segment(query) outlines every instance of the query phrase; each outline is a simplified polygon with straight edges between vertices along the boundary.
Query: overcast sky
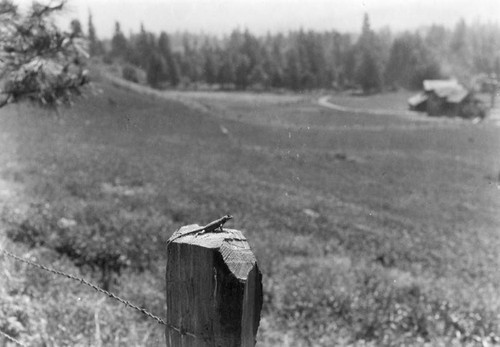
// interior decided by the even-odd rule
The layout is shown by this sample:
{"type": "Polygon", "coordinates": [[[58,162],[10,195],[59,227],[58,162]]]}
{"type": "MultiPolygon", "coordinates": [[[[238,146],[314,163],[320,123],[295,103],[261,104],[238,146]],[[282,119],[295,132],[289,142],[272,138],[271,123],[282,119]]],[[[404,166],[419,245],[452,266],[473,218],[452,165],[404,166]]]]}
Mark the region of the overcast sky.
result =
{"type": "MultiPolygon", "coordinates": [[[[103,38],[112,36],[115,21],[119,21],[126,35],[130,30],[137,32],[142,21],[148,31],[159,32],[163,30],[169,32],[180,31],[203,32],[215,34],[225,34],[238,27],[247,28],[252,32],[258,34],[294,29],[337,30],[344,32],[359,32],[364,12],[368,13],[373,28],[377,29],[388,25],[395,31],[414,28],[435,23],[453,26],[462,16],[469,23],[478,20],[482,22],[500,22],[500,0],[68,0],[66,19],[63,25],[67,25],[68,18],[79,18],[86,29],[87,24],[88,10],[92,12],[98,36],[103,38]]],[[[32,0],[17,0],[29,4],[32,0]]]]}

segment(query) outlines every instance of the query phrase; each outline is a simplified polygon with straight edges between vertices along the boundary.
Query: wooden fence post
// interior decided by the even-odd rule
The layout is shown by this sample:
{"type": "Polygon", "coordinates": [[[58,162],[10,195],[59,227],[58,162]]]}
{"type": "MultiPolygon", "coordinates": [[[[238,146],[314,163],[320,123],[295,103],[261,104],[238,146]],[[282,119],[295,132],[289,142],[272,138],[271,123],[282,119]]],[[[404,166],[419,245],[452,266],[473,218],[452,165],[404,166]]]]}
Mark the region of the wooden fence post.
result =
{"type": "Polygon", "coordinates": [[[262,304],[262,276],[258,268],[256,259],[241,231],[224,228],[223,232],[181,236],[200,227],[196,225],[189,225],[181,228],[173,235],[167,245],[166,289],[167,325],[165,333],[167,347],[194,347],[215,346],[220,347],[255,346],[262,304]]]}

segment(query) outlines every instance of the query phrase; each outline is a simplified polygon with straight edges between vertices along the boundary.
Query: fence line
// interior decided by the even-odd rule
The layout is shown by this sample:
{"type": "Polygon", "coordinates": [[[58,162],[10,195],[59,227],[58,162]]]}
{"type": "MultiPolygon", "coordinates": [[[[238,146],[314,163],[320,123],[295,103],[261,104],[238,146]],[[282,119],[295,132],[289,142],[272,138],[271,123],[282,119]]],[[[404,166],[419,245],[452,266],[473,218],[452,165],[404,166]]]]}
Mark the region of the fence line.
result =
{"type": "MultiPolygon", "coordinates": [[[[27,258],[15,255],[4,248],[0,248],[0,254],[44,271],[79,282],[135,310],[165,326],[165,341],[167,347],[204,347],[210,345],[240,347],[255,347],[263,300],[262,275],[257,265],[257,261],[244,235],[239,230],[221,229],[227,216],[201,227],[193,223],[180,229],[169,239],[166,245],[167,260],[166,275],[166,302],[167,308],[165,320],[126,300],[81,278],[38,263],[27,258]],[[169,322],[177,323],[176,327],[169,322]]],[[[21,346],[28,346],[5,332],[0,331],[0,335],[21,346]]]]}
{"type": "MultiPolygon", "coordinates": [[[[32,266],[57,275],[62,276],[81,283],[90,287],[98,292],[104,294],[128,307],[138,311],[149,318],[156,320],[160,324],[166,326],[171,329],[175,331],[181,335],[187,335],[192,337],[197,338],[197,336],[188,332],[182,330],[168,323],[159,317],[151,313],[145,309],[135,305],[128,301],[119,297],[118,296],[95,285],[82,278],[53,269],[43,265],[37,263],[25,258],[20,257],[4,249],[0,249],[1,252],[9,257],[32,266]]],[[[11,340],[12,338],[14,342],[18,342],[20,345],[24,345],[9,336],[5,336],[11,340]]],[[[7,334],[1,333],[5,335],[7,334]]]]}

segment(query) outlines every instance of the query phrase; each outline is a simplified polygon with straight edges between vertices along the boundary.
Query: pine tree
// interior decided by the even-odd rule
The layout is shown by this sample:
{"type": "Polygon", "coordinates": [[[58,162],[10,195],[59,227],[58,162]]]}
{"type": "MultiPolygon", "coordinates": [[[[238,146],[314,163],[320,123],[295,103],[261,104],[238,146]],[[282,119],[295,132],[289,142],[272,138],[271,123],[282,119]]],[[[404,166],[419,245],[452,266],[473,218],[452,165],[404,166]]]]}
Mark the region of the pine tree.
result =
{"type": "Polygon", "coordinates": [[[180,83],[181,79],[181,75],[179,65],[180,55],[178,54],[172,54],[172,59],[168,61],[167,62],[169,73],[169,80],[171,85],[175,87],[176,86],[180,83]]]}
{"type": "Polygon", "coordinates": [[[126,57],[128,48],[128,44],[127,40],[122,32],[121,31],[120,24],[117,20],[117,22],[115,22],[115,32],[113,37],[111,41],[111,55],[115,57],[126,57]]]}
{"type": "Polygon", "coordinates": [[[147,69],[151,61],[151,58],[154,53],[155,40],[153,34],[148,33],[145,29],[144,25],[141,22],[140,28],[140,32],[137,37],[135,45],[135,50],[137,63],[142,69],[147,69]]]}
{"type": "Polygon", "coordinates": [[[291,89],[297,91],[302,89],[301,81],[302,73],[300,62],[299,55],[296,49],[292,49],[288,51],[286,60],[286,87],[291,89]]]}
{"type": "Polygon", "coordinates": [[[380,70],[380,64],[377,50],[376,35],[371,29],[368,15],[365,13],[363,21],[362,32],[357,44],[358,55],[357,56],[358,65],[356,71],[356,81],[361,87],[364,93],[377,92],[381,90],[383,84],[381,71],[380,70]]]}
{"type": "Polygon", "coordinates": [[[343,64],[344,79],[344,83],[343,83],[345,86],[352,87],[356,79],[356,60],[357,56],[355,48],[351,46],[352,47],[349,47],[344,55],[343,64]]]}
{"type": "Polygon", "coordinates": [[[83,33],[81,24],[79,20],[77,19],[73,19],[70,23],[71,35],[76,36],[74,37],[83,36],[83,33]]]}
{"type": "Polygon", "coordinates": [[[363,51],[370,51],[374,49],[375,39],[375,33],[372,31],[368,14],[366,13],[365,12],[363,19],[362,30],[361,35],[358,41],[358,47],[363,51]]]}
{"type": "Polygon", "coordinates": [[[96,31],[94,26],[91,12],[89,12],[88,21],[88,29],[89,49],[89,53],[92,57],[93,56],[97,55],[97,51],[96,46],[97,38],[96,31]]]}
{"type": "Polygon", "coordinates": [[[206,83],[211,84],[215,84],[217,81],[217,67],[215,62],[215,58],[213,53],[210,49],[205,51],[204,76],[206,83]]]}
{"type": "Polygon", "coordinates": [[[88,30],[89,50],[89,54],[92,56],[96,56],[102,54],[104,50],[103,49],[102,44],[98,39],[95,28],[93,22],[92,15],[89,11],[88,24],[88,30]]]}
{"type": "Polygon", "coordinates": [[[396,87],[397,86],[413,89],[418,89],[422,88],[422,82],[426,79],[435,79],[441,76],[440,67],[418,34],[405,33],[405,34],[395,39],[390,51],[390,56],[387,64],[385,73],[386,83],[396,87]]]}
{"type": "Polygon", "coordinates": [[[365,51],[363,54],[361,63],[358,69],[357,76],[357,80],[365,94],[373,92],[379,92],[382,87],[382,79],[379,67],[376,60],[369,51],[365,51]]]}
{"type": "Polygon", "coordinates": [[[267,73],[265,71],[262,65],[258,65],[253,68],[253,69],[250,74],[249,79],[249,83],[254,86],[267,89],[269,86],[269,77],[267,73]]]}
{"type": "Polygon", "coordinates": [[[278,88],[283,87],[283,70],[282,61],[283,61],[280,49],[278,43],[269,35],[267,39],[268,43],[265,45],[267,46],[264,52],[263,63],[258,66],[261,66],[266,78],[266,87],[274,87],[278,88]]]}
{"type": "Polygon", "coordinates": [[[171,49],[170,39],[167,33],[161,32],[160,36],[158,40],[158,50],[159,54],[163,57],[166,63],[166,69],[165,80],[169,81],[172,86],[177,86],[179,82],[179,69],[178,64],[171,49]]]}
{"type": "Polygon", "coordinates": [[[166,75],[166,63],[164,58],[158,53],[155,53],[150,56],[147,68],[147,81],[150,86],[154,88],[160,88],[162,84],[165,80],[164,76],[166,75]]]}
{"type": "Polygon", "coordinates": [[[251,66],[251,62],[249,58],[245,55],[239,54],[236,59],[235,78],[235,84],[238,89],[246,89],[249,84],[249,74],[251,66]]]}
{"type": "Polygon", "coordinates": [[[223,54],[223,61],[218,72],[217,77],[217,83],[221,85],[223,89],[230,85],[234,85],[235,83],[236,75],[234,63],[233,59],[231,56],[223,54]]]}
{"type": "Polygon", "coordinates": [[[390,51],[389,61],[388,62],[385,73],[385,78],[387,83],[395,87],[400,86],[408,87],[411,73],[416,63],[417,58],[414,53],[416,49],[413,43],[413,37],[409,34],[405,34],[394,41],[390,51]]]}
{"type": "Polygon", "coordinates": [[[167,33],[163,32],[161,32],[158,41],[158,50],[161,55],[167,60],[171,58],[172,56],[171,46],[170,43],[170,39],[167,33]]]}
{"type": "Polygon", "coordinates": [[[463,54],[467,46],[467,26],[464,19],[462,17],[457,24],[456,24],[451,41],[450,46],[452,53],[457,54],[463,54]]]}

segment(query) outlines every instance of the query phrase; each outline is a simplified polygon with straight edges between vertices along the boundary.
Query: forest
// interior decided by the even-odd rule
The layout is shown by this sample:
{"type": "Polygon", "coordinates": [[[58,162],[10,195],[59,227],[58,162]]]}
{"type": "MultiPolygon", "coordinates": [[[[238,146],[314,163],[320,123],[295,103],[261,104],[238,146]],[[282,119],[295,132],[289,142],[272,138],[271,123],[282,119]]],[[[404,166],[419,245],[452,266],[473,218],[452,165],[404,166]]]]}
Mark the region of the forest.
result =
{"type": "Polygon", "coordinates": [[[421,28],[412,32],[393,33],[388,27],[375,31],[371,26],[369,16],[365,14],[360,34],[341,33],[337,31],[320,32],[300,30],[256,36],[248,30],[236,29],[226,36],[221,37],[183,32],[154,34],[146,29],[146,25],[142,24],[138,33],[131,33],[127,36],[122,32],[119,21],[115,23],[114,36],[109,40],[99,40],[90,14],[88,22],[88,35],[91,55],[100,56],[108,63],[119,62],[122,67],[122,76],[127,80],[146,83],[154,88],[204,88],[233,90],[286,90],[301,91],[317,89],[356,89],[366,94],[402,88],[409,89],[420,89],[424,79],[456,78],[468,86],[473,77],[500,75],[500,28],[497,24],[475,22],[471,24],[461,18],[452,29],[437,25],[421,28]]]}

